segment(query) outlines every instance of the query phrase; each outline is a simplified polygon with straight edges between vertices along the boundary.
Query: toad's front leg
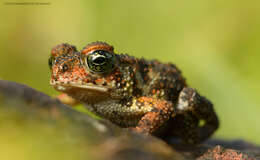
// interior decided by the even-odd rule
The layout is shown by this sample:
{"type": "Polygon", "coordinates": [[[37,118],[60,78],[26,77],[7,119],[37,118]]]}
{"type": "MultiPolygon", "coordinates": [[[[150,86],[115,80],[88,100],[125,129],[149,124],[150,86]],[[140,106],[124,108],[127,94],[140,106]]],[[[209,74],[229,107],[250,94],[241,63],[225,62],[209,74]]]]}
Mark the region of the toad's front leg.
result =
{"type": "Polygon", "coordinates": [[[131,107],[141,111],[145,111],[145,113],[142,118],[138,122],[136,127],[132,128],[131,129],[139,133],[150,134],[151,134],[155,131],[163,124],[167,121],[174,112],[173,104],[171,102],[163,100],[147,97],[141,97],[137,99],[135,104],[132,106],[131,107]]]}
{"type": "Polygon", "coordinates": [[[219,124],[219,122],[216,114],[215,113],[212,103],[209,101],[204,97],[199,95],[199,93],[195,90],[191,88],[184,88],[180,93],[177,104],[176,105],[176,115],[174,119],[175,123],[174,124],[175,126],[174,131],[184,142],[189,143],[198,143],[206,139],[213,134],[214,131],[218,128],[219,124]]]}
{"type": "Polygon", "coordinates": [[[55,97],[63,103],[70,106],[74,106],[73,107],[81,103],[75,99],[64,93],[61,94],[55,97]]]}

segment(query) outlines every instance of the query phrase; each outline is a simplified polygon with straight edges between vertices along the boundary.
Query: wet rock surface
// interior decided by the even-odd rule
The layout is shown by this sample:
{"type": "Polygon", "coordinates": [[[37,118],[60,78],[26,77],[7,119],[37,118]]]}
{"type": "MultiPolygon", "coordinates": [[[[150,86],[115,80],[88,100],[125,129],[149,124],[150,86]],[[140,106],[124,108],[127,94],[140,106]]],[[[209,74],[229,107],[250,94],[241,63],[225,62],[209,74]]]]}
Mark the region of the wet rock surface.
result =
{"type": "MultiPolygon", "coordinates": [[[[28,128],[22,126],[33,125],[32,129],[35,128],[36,132],[43,132],[40,127],[34,127],[37,126],[48,126],[48,134],[54,132],[60,132],[66,134],[66,142],[69,138],[70,143],[63,143],[68,145],[72,144],[79,147],[70,151],[73,152],[80,150],[82,151],[81,159],[97,159],[126,160],[130,159],[141,160],[184,160],[188,159],[209,160],[226,160],[230,159],[245,160],[249,160],[260,159],[260,147],[244,141],[231,141],[211,139],[202,144],[195,146],[179,144],[173,139],[167,140],[167,142],[151,136],[144,136],[129,132],[127,130],[120,128],[105,120],[97,120],[83,113],[77,111],[61,103],[56,99],[50,97],[25,85],[20,84],[8,81],[0,80],[0,132],[1,130],[1,125],[10,123],[19,123],[20,128],[14,128],[20,132],[28,133],[28,128]]],[[[63,141],[63,137],[54,137],[63,141]]],[[[50,143],[49,140],[43,143],[50,143]]],[[[37,137],[34,139],[40,138],[42,137],[37,137]]]]}

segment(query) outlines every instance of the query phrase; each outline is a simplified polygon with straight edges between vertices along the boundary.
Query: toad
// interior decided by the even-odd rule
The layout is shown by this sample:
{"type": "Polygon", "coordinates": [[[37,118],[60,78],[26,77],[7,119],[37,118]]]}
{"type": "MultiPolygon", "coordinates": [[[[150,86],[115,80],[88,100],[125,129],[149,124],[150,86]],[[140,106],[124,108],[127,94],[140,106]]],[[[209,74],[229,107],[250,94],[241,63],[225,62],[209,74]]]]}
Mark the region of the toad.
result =
{"type": "Polygon", "coordinates": [[[211,136],[220,124],[212,104],[208,99],[201,95],[194,89],[189,87],[186,82],[179,69],[173,63],[162,63],[156,60],[147,60],[143,58],[136,58],[127,54],[115,54],[113,46],[103,42],[94,42],[85,46],[81,51],[77,51],[76,47],[65,43],[56,46],[52,49],[49,64],[51,71],[51,77],[50,84],[57,90],[64,93],[75,100],[85,104],[89,110],[102,117],[122,127],[127,128],[136,132],[146,134],[151,134],[162,138],[173,137],[179,138],[182,142],[194,144],[199,143],[211,136]]]}

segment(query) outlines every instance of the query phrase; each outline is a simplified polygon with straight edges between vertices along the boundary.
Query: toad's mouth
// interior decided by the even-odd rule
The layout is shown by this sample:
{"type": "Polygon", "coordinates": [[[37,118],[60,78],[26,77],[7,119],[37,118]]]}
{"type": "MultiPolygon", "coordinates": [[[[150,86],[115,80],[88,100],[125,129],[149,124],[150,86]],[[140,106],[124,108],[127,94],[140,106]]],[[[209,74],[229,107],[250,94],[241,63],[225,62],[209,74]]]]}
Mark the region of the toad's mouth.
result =
{"type": "Polygon", "coordinates": [[[75,89],[85,90],[88,91],[105,92],[109,91],[107,90],[109,89],[103,86],[99,86],[88,83],[84,84],[70,83],[59,83],[53,82],[51,81],[50,83],[53,87],[59,91],[64,92],[68,90],[75,89]]]}

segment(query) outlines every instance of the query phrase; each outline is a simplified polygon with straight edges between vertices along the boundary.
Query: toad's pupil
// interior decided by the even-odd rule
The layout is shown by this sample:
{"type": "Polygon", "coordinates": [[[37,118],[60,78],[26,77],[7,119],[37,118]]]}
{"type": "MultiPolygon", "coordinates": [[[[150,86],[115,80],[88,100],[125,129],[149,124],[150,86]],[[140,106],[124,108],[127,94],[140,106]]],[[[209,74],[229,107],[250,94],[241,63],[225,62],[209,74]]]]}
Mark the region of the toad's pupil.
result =
{"type": "Polygon", "coordinates": [[[100,65],[105,64],[106,60],[106,58],[104,57],[95,57],[97,58],[93,59],[93,63],[97,64],[95,65],[100,65]]]}

